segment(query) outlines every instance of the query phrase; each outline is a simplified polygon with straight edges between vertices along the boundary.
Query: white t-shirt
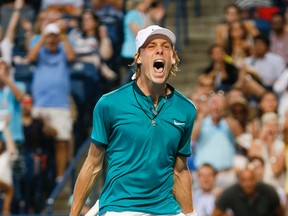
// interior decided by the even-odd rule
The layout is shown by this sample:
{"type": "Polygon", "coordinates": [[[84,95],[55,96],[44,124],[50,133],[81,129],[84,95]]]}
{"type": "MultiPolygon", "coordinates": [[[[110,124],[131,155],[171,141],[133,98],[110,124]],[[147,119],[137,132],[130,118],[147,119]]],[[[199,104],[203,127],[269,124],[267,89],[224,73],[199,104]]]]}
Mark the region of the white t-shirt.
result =
{"type": "Polygon", "coordinates": [[[12,59],[12,54],[13,46],[13,42],[12,44],[6,36],[0,43],[0,48],[2,56],[1,57],[4,61],[10,65],[11,65],[12,59]]]}
{"type": "Polygon", "coordinates": [[[0,181],[1,181],[9,185],[12,185],[12,161],[10,153],[7,150],[0,154],[0,181]]]}

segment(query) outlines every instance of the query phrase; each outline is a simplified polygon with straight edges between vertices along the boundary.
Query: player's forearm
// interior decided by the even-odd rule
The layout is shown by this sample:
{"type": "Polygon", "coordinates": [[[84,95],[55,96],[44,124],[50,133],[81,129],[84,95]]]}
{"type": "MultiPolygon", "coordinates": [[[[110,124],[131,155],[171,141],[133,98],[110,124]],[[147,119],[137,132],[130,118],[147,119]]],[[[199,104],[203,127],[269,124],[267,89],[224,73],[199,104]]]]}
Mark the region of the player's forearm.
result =
{"type": "Polygon", "coordinates": [[[193,212],[192,193],[192,182],[190,172],[188,168],[184,168],[181,172],[174,171],[174,182],[173,193],[175,198],[181,207],[184,214],[187,214],[193,212]]]}
{"type": "Polygon", "coordinates": [[[82,208],[91,191],[95,181],[100,172],[102,168],[102,158],[97,160],[97,163],[95,163],[94,158],[90,157],[88,157],[85,161],[81,170],[78,176],[75,186],[73,196],[73,200],[70,213],[70,216],[79,216],[82,208]]]}

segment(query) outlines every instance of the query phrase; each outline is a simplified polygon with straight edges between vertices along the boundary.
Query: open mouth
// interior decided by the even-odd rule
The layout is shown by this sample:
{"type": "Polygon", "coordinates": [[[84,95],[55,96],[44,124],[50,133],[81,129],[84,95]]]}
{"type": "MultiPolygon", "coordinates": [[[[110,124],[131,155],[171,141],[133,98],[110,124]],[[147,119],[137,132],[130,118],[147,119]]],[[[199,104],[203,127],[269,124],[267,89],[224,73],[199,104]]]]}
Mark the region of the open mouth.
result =
{"type": "Polygon", "coordinates": [[[153,65],[154,69],[155,67],[157,72],[162,72],[164,68],[164,61],[162,60],[156,60],[153,65]]]}

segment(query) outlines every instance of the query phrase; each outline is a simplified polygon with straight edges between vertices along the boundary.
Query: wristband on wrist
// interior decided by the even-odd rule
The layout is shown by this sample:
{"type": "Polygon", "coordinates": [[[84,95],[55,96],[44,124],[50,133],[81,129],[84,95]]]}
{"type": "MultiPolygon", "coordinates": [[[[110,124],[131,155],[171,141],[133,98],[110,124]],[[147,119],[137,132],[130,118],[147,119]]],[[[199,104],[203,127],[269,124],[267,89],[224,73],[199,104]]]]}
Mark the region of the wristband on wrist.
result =
{"type": "Polygon", "coordinates": [[[196,210],[195,210],[192,212],[184,215],[187,216],[197,216],[196,210]]]}

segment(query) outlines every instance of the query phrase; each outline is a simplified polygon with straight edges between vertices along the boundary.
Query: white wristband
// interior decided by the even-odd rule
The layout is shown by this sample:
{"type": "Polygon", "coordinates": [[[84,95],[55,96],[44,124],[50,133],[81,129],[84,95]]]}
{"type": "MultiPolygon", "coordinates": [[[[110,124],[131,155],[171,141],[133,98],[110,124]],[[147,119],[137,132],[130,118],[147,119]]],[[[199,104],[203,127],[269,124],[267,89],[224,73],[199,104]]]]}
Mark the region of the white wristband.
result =
{"type": "Polygon", "coordinates": [[[197,216],[197,213],[195,209],[193,212],[186,214],[184,215],[187,216],[197,216]]]}

